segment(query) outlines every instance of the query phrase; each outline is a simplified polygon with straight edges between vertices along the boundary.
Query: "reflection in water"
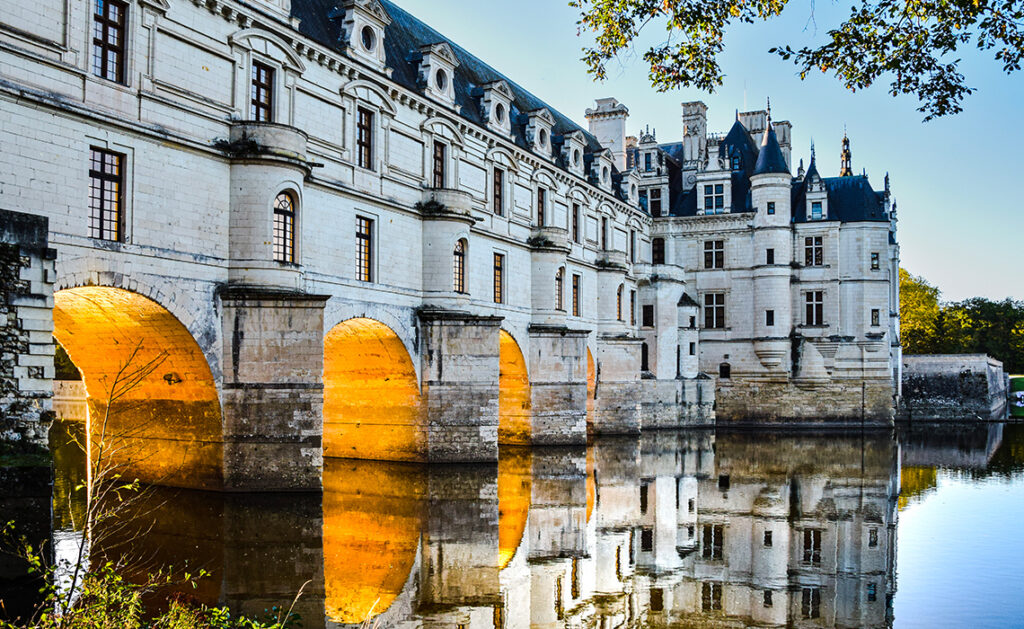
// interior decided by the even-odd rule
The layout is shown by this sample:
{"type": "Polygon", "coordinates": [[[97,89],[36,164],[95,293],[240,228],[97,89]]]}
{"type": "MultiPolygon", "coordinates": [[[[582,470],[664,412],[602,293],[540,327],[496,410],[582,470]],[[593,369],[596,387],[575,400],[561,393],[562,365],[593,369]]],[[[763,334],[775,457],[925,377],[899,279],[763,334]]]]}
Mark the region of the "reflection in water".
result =
{"type": "MultiPolygon", "coordinates": [[[[992,466],[1018,477],[1024,466],[1022,430],[988,424],[972,431],[945,434],[931,430],[905,430],[895,441],[889,432],[815,435],[774,432],[661,432],[634,438],[599,438],[589,447],[549,449],[502,447],[499,466],[437,466],[328,459],[324,470],[324,495],[242,496],[156,489],[134,518],[148,533],[128,546],[152,565],[204,567],[213,574],[191,596],[200,602],[230,605],[249,614],[288,602],[308,579],[300,607],[305,628],[357,623],[371,616],[382,628],[403,624],[490,629],[518,629],[567,626],[619,627],[759,626],[886,627],[894,624],[897,506],[935,486],[936,468],[954,466],[983,473],[992,466]]],[[[127,551],[114,540],[91,551],[108,558],[127,551]]],[[[65,532],[67,518],[55,504],[55,524],[65,532]]],[[[55,496],[66,496],[58,478],[55,496]]]]}

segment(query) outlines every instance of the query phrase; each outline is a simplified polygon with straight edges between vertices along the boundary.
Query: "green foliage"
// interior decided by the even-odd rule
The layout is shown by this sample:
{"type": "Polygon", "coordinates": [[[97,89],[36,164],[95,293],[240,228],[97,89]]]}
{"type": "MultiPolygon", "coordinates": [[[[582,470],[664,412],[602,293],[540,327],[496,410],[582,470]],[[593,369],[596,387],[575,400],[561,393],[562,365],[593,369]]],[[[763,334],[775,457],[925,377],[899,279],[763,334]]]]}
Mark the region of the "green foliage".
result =
{"type": "Polygon", "coordinates": [[[922,354],[933,353],[937,337],[937,323],[940,311],[939,304],[940,290],[922,278],[913,275],[901,268],[899,272],[901,341],[904,352],[908,354],[922,354]]]}
{"type": "MultiPolygon", "coordinates": [[[[803,79],[813,70],[832,74],[847,88],[854,91],[869,87],[882,78],[890,79],[889,94],[918,96],[926,120],[962,111],[962,100],[973,92],[959,71],[960,59],[951,57],[967,46],[991,52],[1006,74],[1019,71],[1024,54],[1024,0],[864,0],[852,6],[848,18],[829,32],[823,45],[795,50],[788,46],[776,46],[769,51],[795,63],[803,79]]],[[[693,87],[710,92],[722,84],[723,74],[717,58],[723,49],[725,29],[734,22],[747,23],[770,20],[781,13],[790,0],[570,0],[569,5],[580,10],[579,30],[594,33],[595,45],[583,49],[583,59],[592,75],[603,80],[607,75],[607,63],[631,47],[643,28],[652,23],[666,28],[666,39],[644,52],[653,84],[660,92],[679,87],[693,87]]]]}
{"type": "Polygon", "coordinates": [[[940,305],[938,289],[919,277],[900,269],[900,289],[901,339],[904,352],[908,354],[936,354],[985,353],[1003,362],[1005,371],[1012,373],[1024,373],[1024,302],[1010,299],[995,301],[976,297],[959,302],[940,305]]]}

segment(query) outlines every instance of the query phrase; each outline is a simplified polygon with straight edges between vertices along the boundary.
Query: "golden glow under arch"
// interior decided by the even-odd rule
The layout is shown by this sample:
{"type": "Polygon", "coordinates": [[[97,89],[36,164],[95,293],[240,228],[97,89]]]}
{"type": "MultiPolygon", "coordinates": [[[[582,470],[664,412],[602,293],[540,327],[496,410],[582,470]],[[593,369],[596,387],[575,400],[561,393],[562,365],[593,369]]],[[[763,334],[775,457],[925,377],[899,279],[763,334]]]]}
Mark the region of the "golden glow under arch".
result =
{"type": "Polygon", "coordinates": [[[530,449],[516,446],[501,446],[499,450],[498,473],[499,537],[499,569],[504,569],[512,560],[521,544],[528,521],[529,510],[532,499],[532,453],[530,449]]]}
{"type": "Polygon", "coordinates": [[[155,484],[219,490],[223,485],[223,438],[221,412],[218,393],[205,355],[186,327],[161,305],[134,292],[116,288],[92,286],[59,290],[54,297],[54,335],[81,373],[88,393],[89,418],[87,422],[91,455],[95,457],[100,436],[104,439],[104,449],[123,476],[155,484]],[[134,371],[146,368],[132,387],[121,386],[122,394],[106,413],[111,391],[122,371],[122,383],[134,371]]]}
{"type": "Polygon", "coordinates": [[[499,401],[499,444],[524,445],[531,443],[531,398],[530,383],[525,359],[517,343],[507,331],[501,329],[500,336],[499,401]]]}
{"type": "Polygon", "coordinates": [[[385,612],[400,595],[415,564],[426,515],[428,482],[426,469],[416,464],[387,462],[325,459],[323,478],[323,528],[324,570],[327,617],[338,623],[357,624],[385,612]]]}
{"type": "Polygon", "coordinates": [[[596,394],[596,370],[594,358],[589,348],[587,348],[587,407],[587,423],[588,427],[592,426],[594,419],[593,417],[594,413],[596,394]]]}
{"type": "Polygon", "coordinates": [[[390,327],[376,320],[365,318],[354,318],[338,324],[325,335],[324,372],[324,426],[323,457],[335,457],[401,461],[425,461],[427,436],[422,416],[418,380],[413,363],[402,341],[390,327]]]}

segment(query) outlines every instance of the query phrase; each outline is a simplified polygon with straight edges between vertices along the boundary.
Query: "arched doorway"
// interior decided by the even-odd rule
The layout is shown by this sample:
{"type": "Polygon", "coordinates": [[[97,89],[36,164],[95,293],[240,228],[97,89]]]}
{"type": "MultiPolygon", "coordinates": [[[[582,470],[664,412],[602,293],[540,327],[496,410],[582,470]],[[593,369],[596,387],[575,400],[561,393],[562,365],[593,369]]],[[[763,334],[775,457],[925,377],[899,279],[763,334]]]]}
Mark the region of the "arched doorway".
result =
{"type": "Polygon", "coordinates": [[[338,324],[325,335],[324,372],[324,422],[323,449],[324,457],[334,457],[400,461],[426,461],[427,435],[422,419],[418,381],[413,363],[402,341],[390,327],[376,320],[365,318],[354,318],[338,324]]]}
{"type": "Polygon", "coordinates": [[[517,343],[507,331],[501,329],[500,336],[499,385],[499,429],[498,436],[499,444],[508,445],[526,445],[531,443],[531,398],[530,383],[525,359],[517,343]]]}
{"type": "Polygon", "coordinates": [[[88,453],[94,468],[120,475],[122,480],[136,478],[145,483],[216,490],[223,487],[223,431],[218,393],[206,357],[188,329],[163,306],[134,292],[111,287],[82,287],[58,291],[54,298],[54,335],[80,372],[86,388],[88,412],[86,422],[88,453]]]}
{"type": "Polygon", "coordinates": [[[344,624],[360,624],[387,611],[401,594],[415,566],[428,503],[426,467],[407,463],[327,459],[324,464],[323,485],[323,541],[326,614],[331,621],[344,624]]]}

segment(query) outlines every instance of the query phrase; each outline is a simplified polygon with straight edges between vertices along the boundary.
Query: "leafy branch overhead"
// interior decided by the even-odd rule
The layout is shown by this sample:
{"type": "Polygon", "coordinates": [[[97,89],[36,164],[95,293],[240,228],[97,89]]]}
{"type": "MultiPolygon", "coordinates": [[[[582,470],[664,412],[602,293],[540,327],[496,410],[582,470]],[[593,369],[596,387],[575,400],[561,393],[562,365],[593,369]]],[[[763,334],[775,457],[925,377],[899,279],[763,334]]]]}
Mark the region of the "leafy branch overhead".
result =
{"type": "MultiPolygon", "coordinates": [[[[832,74],[848,89],[856,91],[870,86],[881,79],[889,80],[890,95],[916,95],[926,120],[961,112],[964,98],[973,92],[961,71],[957,53],[970,46],[992,54],[1007,75],[1019,70],[1024,56],[1024,0],[862,0],[842,23],[828,31],[823,45],[796,49],[784,44],[771,48],[770,52],[795,63],[803,80],[813,69],[832,74]]],[[[712,93],[724,80],[718,58],[723,49],[725,29],[731,24],[767,21],[781,14],[790,0],[571,0],[569,4],[580,11],[579,31],[594,33],[594,45],[585,47],[583,59],[592,75],[602,80],[607,77],[608,63],[631,48],[643,29],[651,25],[665,27],[666,37],[643,53],[644,61],[649,65],[651,83],[660,91],[689,86],[712,93]]]]}

